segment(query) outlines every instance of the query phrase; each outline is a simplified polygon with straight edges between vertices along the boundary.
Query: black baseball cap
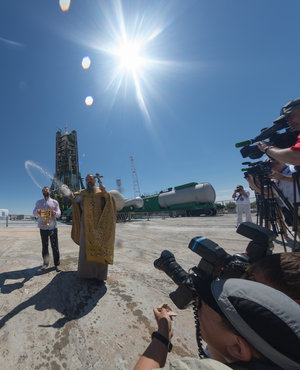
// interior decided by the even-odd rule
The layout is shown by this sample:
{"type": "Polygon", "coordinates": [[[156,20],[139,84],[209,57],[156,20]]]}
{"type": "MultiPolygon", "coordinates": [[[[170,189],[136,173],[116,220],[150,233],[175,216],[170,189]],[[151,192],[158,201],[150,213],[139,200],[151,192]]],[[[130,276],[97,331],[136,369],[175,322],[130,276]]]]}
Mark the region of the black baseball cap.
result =
{"type": "Polygon", "coordinates": [[[280,115],[274,122],[275,124],[280,122],[286,120],[287,117],[295,108],[300,106],[300,97],[289,102],[284,106],[281,108],[280,115]]]}
{"type": "Polygon", "coordinates": [[[284,294],[277,290],[263,284],[251,281],[240,279],[229,279],[215,281],[210,284],[206,283],[200,283],[195,286],[196,291],[200,298],[213,309],[227,319],[241,336],[249,342],[255,349],[272,362],[286,370],[291,369],[300,369],[300,305],[284,294]]]}

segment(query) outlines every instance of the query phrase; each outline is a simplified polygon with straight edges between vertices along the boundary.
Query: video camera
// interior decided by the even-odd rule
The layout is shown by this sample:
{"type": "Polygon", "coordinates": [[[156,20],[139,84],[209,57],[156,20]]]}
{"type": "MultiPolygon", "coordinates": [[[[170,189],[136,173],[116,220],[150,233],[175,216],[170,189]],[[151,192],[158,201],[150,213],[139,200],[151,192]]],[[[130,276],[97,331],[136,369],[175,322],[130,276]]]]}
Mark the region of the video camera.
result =
{"type": "Polygon", "coordinates": [[[197,295],[196,286],[203,282],[211,282],[217,279],[239,278],[244,274],[248,265],[261,259],[267,255],[272,253],[273,247],[273,242],[277,236],[273,232],[260,226],[250,222],[245,222],[240,224],[237,230],[238,233],[252,240],[247,247],[246,254],[238,254],[230,255],[222,248],[217,244],[211,240],[201,236],[195,237],[190,241],[188,248],[202,257],[198,265],[193,267],[187,272],[177,263],[174,256],[170,251],[166,250],[162,252],[160,257],[154,261],[154,267],[165,272],[179,287],[169,295],[176,306],[180,309],[184,309],[194,300],[197,295]]]}
{"type": "Polygon", "coordinates": [[[263,156],[264,152],[260,151],[257,145],[250,145],[260,141],[269,139],[269,142],[279,148],[287,148],[295,144],[297,140],[298,132],[291,131],[286,120],[283,120],[267,128],[262,129],[260,134],[253,139],[248,140],[243,142],[236,143],[235,146],[237,148],[243,147],[240,151],[243,158],[249,157],[251,159],[257,159],[263,156]],[[277,133],[283,129],[287,129],[282,133],[277,133]]]}
{"type": "Polygon", "coordinates": [[[268,178],[272,171],[270,162],[259,161],[257,162],[244,162],[241,164],[250,166],[248,168],[244,168],[240,169],[244,172],[244,177],[247,178],[250,174],[254,177],[264,178],[268,178]]]}

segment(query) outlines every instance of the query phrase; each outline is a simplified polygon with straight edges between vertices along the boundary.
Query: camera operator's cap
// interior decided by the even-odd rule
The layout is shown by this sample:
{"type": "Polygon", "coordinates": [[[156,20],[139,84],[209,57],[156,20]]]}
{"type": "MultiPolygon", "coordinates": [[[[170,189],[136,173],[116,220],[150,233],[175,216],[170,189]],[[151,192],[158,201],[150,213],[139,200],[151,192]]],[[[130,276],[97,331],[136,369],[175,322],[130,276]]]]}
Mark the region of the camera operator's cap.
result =
{"type": "Polygon", "coordinates": [[[210,306],[213,310],[219,314],[224,317],[225,316],[226,317],[218,305],[212,293],[211,287],[211,283],[207,281],[202,281],[199,279],[194,279],[193,283],[197,293],[198,297],[204,300],[205,303],[210,306]]]}
{"type": "Polygon", "coordinates": [[[281,292],[268,286],[256,282],[239,279],[229,279],[216,281],[211,283],[211,290],[212,294],[223,314],[242,337],[246,339],[254,348],[271,361],[284,369],[300,369],[300,305],[281,292]]]}
{"type": "Polygon", "coordinates": [[[281,109],[280,113],[280,117],[277,118],[274,122],[275,124],[280,122],[281,121],[286,120],[287,116],[297,107],[300,106],[300,98],[298,98],[289,102],[284,106],[281,109]]]}

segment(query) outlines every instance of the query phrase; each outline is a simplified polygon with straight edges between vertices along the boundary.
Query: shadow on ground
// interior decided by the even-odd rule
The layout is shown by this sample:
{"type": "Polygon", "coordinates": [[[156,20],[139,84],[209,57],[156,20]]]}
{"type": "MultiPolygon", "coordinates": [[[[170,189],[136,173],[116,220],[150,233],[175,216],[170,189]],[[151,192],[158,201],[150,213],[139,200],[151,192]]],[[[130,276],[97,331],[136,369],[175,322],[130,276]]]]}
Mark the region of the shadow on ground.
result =
{"type": "Polygon", "coordinates": [[[0,274],[0,292],[3,294],[8,294],[12,292],[17,289],[19,289],[23,287],[25,283],[35,276],[40,275],[47,272],[45,271],[41,271],[39,266],[33,268],[6,272],[0,274]],[[6,280],[21,280],[19,279],[24,279],[21,281],[8,284],[5,284],[6,280]]]}
{"type": "MultiPolygon", "coordinates": [[[[64,316],[52,324],[46,323],[41,327],[48,327],[61,328],[69,321],[81,318],[91,312],[98,302],[105,294],[107,289],[104,283],[100,284],[98,280],[82,280],[77,277],[77,272],[71,271],[67,271],[56,275],[46,287],[32,297],[18,305],[11,311],[0,319],[0,328],[4,326],[6,322],[30,306],[34,306],[37,311],[52,310],[56,310],[64,316]]],[[[33,274],[41,274],[36,267],[32,269],[16,271],[1,274],[0,279],[0,283],[8,279],[16,279],[24,277],[24,281],[20,283],[11,284],[12,286],[6,290],[6,294],[18,288],[16,284],[21,284],[20,287],[23,287],[24,283],[34,276],[33,274]]],[[[5,286],[2,286],[2,291],[5,286]]]]}

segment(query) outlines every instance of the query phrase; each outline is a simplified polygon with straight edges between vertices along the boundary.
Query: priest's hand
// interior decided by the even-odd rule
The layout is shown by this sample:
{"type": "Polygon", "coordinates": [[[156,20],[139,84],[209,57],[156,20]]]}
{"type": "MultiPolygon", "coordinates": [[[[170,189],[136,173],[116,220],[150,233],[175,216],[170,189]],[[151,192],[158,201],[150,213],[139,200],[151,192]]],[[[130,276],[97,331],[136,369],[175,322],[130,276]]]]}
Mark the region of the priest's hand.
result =
{"type": "Polygon", "coordinates": [[[102,181],[99,185],[100,190],[104,192],[106,192],[106,188],[102,183],[102,181]]]}
{"type": "Polygon", "coordinates": [[[61,191],[64,196],[69,198],[70,199],[74,199],[74,194],[66,184],[62,184],[60,188],[61,191]]]}

